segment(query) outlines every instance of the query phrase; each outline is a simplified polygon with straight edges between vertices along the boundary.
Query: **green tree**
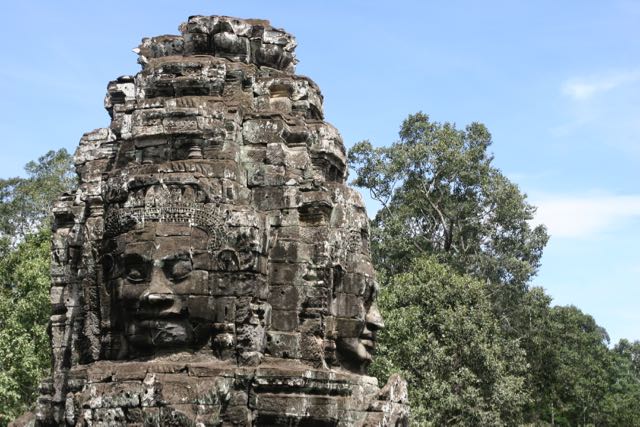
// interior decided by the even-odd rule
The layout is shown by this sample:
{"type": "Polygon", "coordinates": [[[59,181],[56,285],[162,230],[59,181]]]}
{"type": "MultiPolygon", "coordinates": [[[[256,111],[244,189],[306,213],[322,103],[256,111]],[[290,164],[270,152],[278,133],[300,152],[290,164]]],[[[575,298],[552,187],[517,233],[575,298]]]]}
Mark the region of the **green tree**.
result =
{"type": "Polygon", "coordinates": [[[48,152],[37,161],[28,163],[25,168],[27,176],[0,180],[0,425],[3,426],[27,409],[27,405],[34,401],[37,386],[42,377],[50,368],[50,356],[49,341],[46,330],[50,313],[49,291],[50,283],[50,210],[53,202],[61,194],[72,190],[77,180],[73,173],[71,156],[64,150],[48,152]]]}
{"type": "Polygon", "coordinates": [[[516,319],[521,323],[516,329],[524,332],[520,334],[519,345],[526,352],[528,367],[526,378],[526,386],[531,394],[531,399],[525,410],[525,419],[529,422],[551,421],[554,402],[554,392],[556,384],[557,355],[555,343],[552,339],[551,328],[552,320],[550,304],[552,299],[541,288],[533,287],[520,298],[519,307],[520,316],[516,319]]]}
{"type": "Polygon", "coordinates": [[[636,341],[632,342],[626,339],[622,339],[614,346],[613,352],[620,356],[628,361],[630,368],[635,376],[640,379],[640,341],[636,341]]]}
{"type": "Polygon", "coordinates": [[[5,425],[27,409],[26,405],[34,401],[38,383],[50,367],[50,357],[49,340],[46,331],[50,312],[49,293],[50,279],[49,270],[50,248],[50,233],[47,228],[36,234],[29,235],[13,249],[8,247],[8,242],[4,240],[3,255],[0,260],[0,425],[5,425]]]}
{"type": "Polygon", "coordinates": [[[607,345],[609,339],[605,330],[597,325],[593,318],[573,306],[557,306],[551,308],[550,338],[548,345],[554,348],[552,355],[554,366],[553,373],[555,377],[552,383],[551,394],[554,400],[553,421],[560,425],[572,425],[601,424],[603,420],[602,402],[610,387],[611,359],[607,345]]]}
{"type": "Polygon", "coordinates": [[[611,359],[610,364],[609,381],[610,385],[601,405],[603,413],[603,424],[614,426],[640,426],[640,342],[636,341],[632,343],[623,338],[610,352],[611,359]]]}
{"type": "Polygon", "coordinates": [[[522,287],[536,271],[548,236],[543,226],[531,227],[529,223],[536,209],[526,202],[526,196],[496,168],[492,164],[493,158],[488,152],[492,137],[484,125],[475,122],[460,131],[449,123],[431,122],[426,114],[418,113],[408,117],[401,126],[400,139],[389,147],[374,148],[368,141],[359,142],[349,151],[349,164],[357,172],[352,184],[368,189],[372,197],[383,205],[372,222],[372,254],[376,265],[390,275],[406,271],[412,260],[420,255],[435,255],[439,261],[456,268],[459,272],[497,283],[522,287]]]}
{"type": "MultiPolygon", "coordinates": [[[[536,391],[548,388],[550,380],[544,356],[549,350],[544,332],[548,322],[549,298],[541,289],[529,290],[528,283],[537,270],[548,236],[543,226],[531,227],[535,207],[526,202],[526,196],[495,167],[490,153],[491,135],[483,124],[473,123],[461,131],[452,124],[432,122],[426,114],[418,113],[408,117],[402,124],[398,141],[388,147],[374,148],[367,140],[356,144],[349,153],[350,166],[357,173],[352,184],[368,189],[373,199],[382,205],[372,222],[372,256],[383,286],[396,275],[407,272],[413,260],[426,255],[453,269],[457,274],[470,275],[485,283],[491,298],[491,306],[500,326],[495,339],[516,340],[526,352],[530,368],[525,376],[528,390],[536,391]]],[[[529,408],[535,413],[538,402],[535,394],[529,408]]]]}
{"type": "Polygon", "coordinates": [[[437,262],[434,257],[423,257],[415,260],[406,273],[395,275],[381,291],[378,301],[387,326],[381,333],[379,351],[371,370],[384,381],[392,372],[400,372],[409,384],[412,419],[416,425],[513,425],[520,421],[522,407],[528,402],[528,395],[524,388],[525,358],[515,339],[504,338],[501,333],[498,320],[493,312],[486,283],[458,273],[451,268],[437,262]]]}
{"type": "Polygon", "coordinates": [[[349,153],[349,162],[356,175],[352,183],[367,190],[382,205],[372,222],[372,255],[382,286],[380,300],[388,330],[381,332],[374,372],[383,380],[390,372],[399,371],[408,379],[417,421],[438,424],[514,424],[521,416],[525,422],[565,425],[637,425],[640,344],[623,340],[612,350],[607,349],[607,333],[576,307],[550,307],[551,299],[541,288],[529,288],[530,279],[536,272],[548,237],[544,226],[530,226],[536,208],[527,203],[526,196],[492,164],[491,137],[484,125],[475,122],[460,131],[453,124],[432,122],[423,112],[408,116],[401,127],[399,140],[388,147],[375,148],[366,140],[355,145],[349,153]],[[510,396],[509,404],[504,405],[499,396],[510,396]],[[526,353],[526,368],[517,358],[526,353]]]}
{"type": "Polygon", "coordinates": [[[48,223],[51,212],[52,204],[62,193],[70,191],[76,186],[77,178],[73,168],[72,157],[64,148],[57,151],[50,151],[36,161],[31,161],[25,166],[26,178],[19,177],[0,179],[0,237],[9,239],[14,245],[31,233],[37,233],[41,227],[48,223]]]}

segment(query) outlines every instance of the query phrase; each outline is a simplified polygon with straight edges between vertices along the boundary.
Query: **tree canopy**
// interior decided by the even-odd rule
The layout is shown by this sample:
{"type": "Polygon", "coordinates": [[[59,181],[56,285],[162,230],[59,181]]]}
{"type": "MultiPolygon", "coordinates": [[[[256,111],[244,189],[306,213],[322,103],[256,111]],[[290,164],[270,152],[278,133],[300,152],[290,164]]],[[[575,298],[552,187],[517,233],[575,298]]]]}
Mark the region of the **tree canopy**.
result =
{"type": "Polygon", "coordinates": [[[522,286],[536,273],[548,237],[544,226],[531,227],[529,223],[536,209],[526,202],[526,196],[496,168],[492,164],[493,157],[488,151],[492,137],[484,125],[475,122],[461,131],[449,123],[432,122],[426,114],[418,113],[408,117],[401,126],[400,139],[389,147],[374,148],[369,141],[358,142],[349,152],[349,161],[356,174],[351,184],[368,189],[372,197],[383,205],[372,222],[373,230],[372,254],[377,265],[391,275],[406,270],[416,256],[428,254],[466,274],[498,283],[522,286]]]}
{"type": "Polygon", "coordinates": [[[528,402],[529,394],[525,387],[524,376],[527,368],[524,351],[518,346],[518,342],[501,334],[498,320],[493,312],[485,283],[466,275],[462,275],[429,257],[415,259],[408,272],[393,276],[380,293],[379,302],[388,328],[381,331],[378,353],[372,369],[384,381],[391,373],[400,372],[410,385],[410,398],[413,422],[417,425],[513,425],[521,420],[521,407],[528,402]]]}
{"type": "Polygon", "coordinates": [[[4,425],[18,416],[35,400],[38,383],[48,371],[50,354],[49,339],[46,331],[50,312],[49,292],[50,280],[49,270],[50,248],[50,233],[46,228],[37,233],[29,235],[13,249],[7,248],[7,241],[3,242],[3,255],[0,260],[0,425],[4,425]]]}
{"type": "Polygon", "coordinates": [[[372,254],[382,287],[379,302],[388,329],[380,333],[379,353],[372,370],[381,380],[398,371],[408,380],[415,421],[420,425],[514,425],[519,423],[565,425],[639,425],[638,402],[640,344],[623,340],[610,351],[606,332],[589,316],[575,307],[554,307],[543,289],[529,286],[532,277],[536,274],[548,236],[544,226],[530,225],[536,208],[527,202],[525,194],[492,164],[491,135],[483,124],[473,123],[462,130],[449,123],[432,122],[425,113],[411,114],[401,125],[398,141],[389,146],[375,147],[367,140],[355,144],[347,157],[355,174],[352,184],[367,189],[381,207],[371,221],[372,254]]]}
{"type": "Polygon", "coordinates": [[[29,162],[25,167],[26,177],[16,177],[4,179],[0,179],[0,236],[11,240],[14,244],[32,233],[37,233],[39,229],[47,223],[51,213],[52,204],[62,193],[70,191],[76,184],[77,179],[72,164],[72,157],[64,148],[57,151],[50,151],[35,161],[29,162]]]}
{"type": "Polygon", "coordinates": [[[29,162],[25,168],[27,177],[0,179],[0,425],[5,425],[26,410],[35,400],[38,383],[49,370],[50,350],[47,329],[50,313],[50,301],[49,297],[50,277],[51,235],[49,218],[52,204],[59,195],[72,189],[77,181],[73,172],[71,156],[64,149],[49,152],[35,161],[29,162]]]}

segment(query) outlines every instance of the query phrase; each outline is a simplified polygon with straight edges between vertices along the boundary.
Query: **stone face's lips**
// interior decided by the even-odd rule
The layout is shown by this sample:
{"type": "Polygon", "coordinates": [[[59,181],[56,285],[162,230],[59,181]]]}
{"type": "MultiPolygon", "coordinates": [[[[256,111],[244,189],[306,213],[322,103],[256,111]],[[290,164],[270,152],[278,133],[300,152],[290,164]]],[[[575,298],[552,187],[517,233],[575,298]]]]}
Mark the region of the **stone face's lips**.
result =
{"type": "Polygon", "coordinates": [[[153,347],[178,346],[191,345],[194,338],[193,333],[193,329],[189,322],[185,320],[169,320],[164,319],[160,320],[135,320],[127,326],[127,335],[133,339],[139,345],[148,345],[153,347]]]}
{"type": "Polygon", "coordinates": [[[170,326],[176,325],[182,328],[190,327],[189,323],[184,319],[177,318],[171,319],[161,318],[163,319],[158,319],[148,320],[150,319],[142,320],[134,320],[134,324],[140,327],[148,329],[160,329],[165,327],[170,326]]]}
{"type": "Polygon", "coordinates": [[[139,322],[148,321],[153,321],[157,319],[161,319],[167,321],[178,321],[187,320],[188,318],[185,314],[166,313],[155,311],[151,311],[149,310],[145,311],[137,310],[134,315],[134,319],[139,322]]]}
{"type": "Polygon", "coordinates": [[[361,339],[360,342],[369,350],[373,350],[375,347],[374,341],[371,339],[361,339]]]}

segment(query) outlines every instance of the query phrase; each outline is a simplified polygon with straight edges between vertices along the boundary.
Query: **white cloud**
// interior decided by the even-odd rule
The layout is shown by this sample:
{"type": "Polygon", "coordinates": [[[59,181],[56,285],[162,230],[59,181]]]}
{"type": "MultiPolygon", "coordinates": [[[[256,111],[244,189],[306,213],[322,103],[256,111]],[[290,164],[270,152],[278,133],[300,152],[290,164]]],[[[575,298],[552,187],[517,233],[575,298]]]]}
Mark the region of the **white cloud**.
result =
{"type": "Polygon", "coordinates": [[[532,203],[538,208],[534,222],[538,224],[545,224],[553,237],[576,238],[588,238],[605,231],[611,230],[621,223],[636,218],[640,218],[640,195],[606,195],[566,196],[552,195],[532,199],[532,203]]]}
{"type": "Polygon", "coordinates": [[[594,95],[606,92],[625,85],[640,81],[640,70],[629,70],[625,71],[618,71],[596,76],[575,78],[567,80],[562,86],[562,93],[578,101],[582,101],[592,98],[594,95]]]}
{"type": "Polygon", "coordinates": [[[559,104],[559,121],[549,128],[550,136],[557,139],[561,143],[577,138],[596,144],[601,144],[618,149],[636,157],[640,152],[640,141],[638,137],[640,130],[640,123],[637,119],[640,115],[640,107],[637,101],[640,94],[640,66],[631,68],[569,79],[561,87],[563,98],[559,104]]]}

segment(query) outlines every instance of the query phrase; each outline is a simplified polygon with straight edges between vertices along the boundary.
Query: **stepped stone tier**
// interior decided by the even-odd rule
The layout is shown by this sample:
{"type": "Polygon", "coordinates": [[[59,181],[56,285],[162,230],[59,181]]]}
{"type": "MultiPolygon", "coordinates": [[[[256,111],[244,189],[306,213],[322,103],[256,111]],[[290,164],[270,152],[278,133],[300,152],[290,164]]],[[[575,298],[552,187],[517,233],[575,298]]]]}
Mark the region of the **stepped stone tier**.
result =
{"type": "Polygon", "coordinates": [[[146,38],[135,51],[143,71],[109,82],[105,105],[112,119],[110,127],[91,131],[82,137],[75,159],[80,182],[77,192],[63,196],[54,208],[51,338],[53,359],[52,376],[42,384],[33,422],[37,425],[310,426],[403,426],[408,424],[407,384],[396,375],[382,388],[365,372],[374,352],[376,333],[384,325],[375,304],[377,286],[369,252],[369,224],[361,196],[345,184],[347,173],[344,144],[337,130],[323,120],[322,94],[313,80],[294,74],[296,39],[265,21],[196,15],[180,26],[181,34],[146,38]]]}

